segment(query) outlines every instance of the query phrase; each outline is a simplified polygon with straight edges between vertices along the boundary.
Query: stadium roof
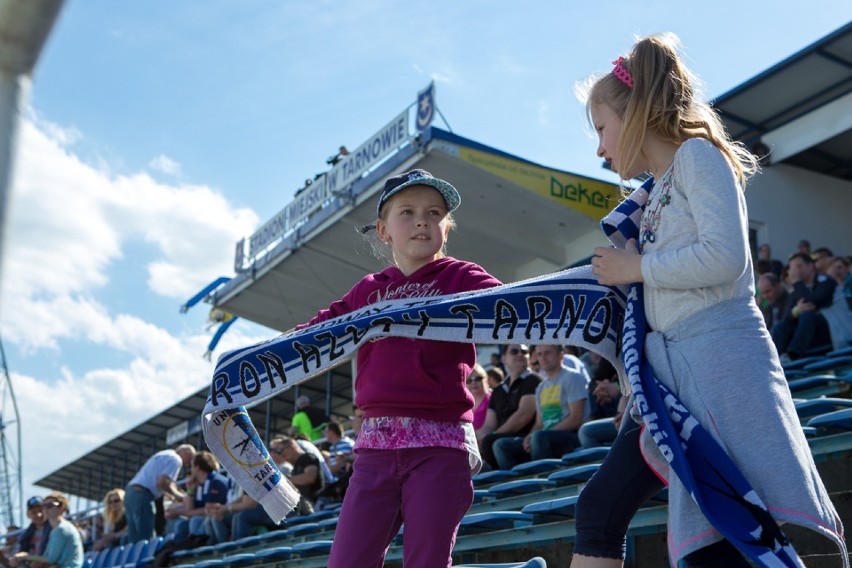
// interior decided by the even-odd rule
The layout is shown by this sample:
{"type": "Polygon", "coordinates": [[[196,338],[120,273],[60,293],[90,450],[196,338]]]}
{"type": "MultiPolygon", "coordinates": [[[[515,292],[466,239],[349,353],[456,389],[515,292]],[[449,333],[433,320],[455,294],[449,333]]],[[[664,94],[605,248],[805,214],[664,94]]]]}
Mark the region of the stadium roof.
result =
{"type": "Polygon", "coordinates": [[[720,112],[732,136],[760,154],[770,150],[769,164],[783,163],[847,180],[852,180],[852,21],[844,26],[717,98],[713,104],[720,112]]]}

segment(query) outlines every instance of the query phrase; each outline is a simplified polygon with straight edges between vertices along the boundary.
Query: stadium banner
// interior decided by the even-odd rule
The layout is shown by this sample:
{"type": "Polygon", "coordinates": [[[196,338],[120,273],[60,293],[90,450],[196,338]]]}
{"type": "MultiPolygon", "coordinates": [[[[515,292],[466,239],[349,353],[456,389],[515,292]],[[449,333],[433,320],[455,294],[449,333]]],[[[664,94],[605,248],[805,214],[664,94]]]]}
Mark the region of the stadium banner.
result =
{"type": "Polygon", "coordinates": [[[458,158],[475,166],[575,210],[599,222],[622,200],[619,187],[613,184],[548,168],[520,160],[502,156],[496,156],[490,153],[458,145],[458,158]]]}

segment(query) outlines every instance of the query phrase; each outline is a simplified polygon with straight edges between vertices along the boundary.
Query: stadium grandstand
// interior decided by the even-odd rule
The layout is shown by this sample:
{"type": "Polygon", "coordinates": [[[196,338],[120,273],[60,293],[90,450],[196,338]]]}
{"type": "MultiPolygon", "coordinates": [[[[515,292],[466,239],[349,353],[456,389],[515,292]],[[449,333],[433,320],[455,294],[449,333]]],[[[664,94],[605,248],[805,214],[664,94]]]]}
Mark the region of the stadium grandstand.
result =
{"type": "MultiPolygon", "coordinates": [[[[593,247],[606,244],[598,222],[620,196],[617,185],[537,164],[435,126],[417,127],[418,105],[410,105],[329,171],[310,181],[281,212],[236,246],[234,274],[203,293],[203,300],[223,312],[285,332],[344,294],[363,275],[383,268],[357,230],[374,219],[376,198],[386,177],[419,167],[455,183],[466,205],[457,211],[458,229],[450,236],[450,254],[482,265],[506,283],[586,263],[593,247]]],[[[848,252],[852,235],[852,26],[848,24],[714,100],[731,134],[763,157],[763,171],[747,190],[752,248],[770,240],[778,251],[792,251],[802,236],[831,249],[848,252]]],[[[599,452],[577,452],[545,464],[525,464],[507,472],[491,472],[475,477],[476,501],[462,524],[454,555],[457,562],[504,562],[541,556],[552,565],[568,565],[573,531],[572,507],[579,489],[601,459],[599,452]]],[[[852,435],[849,412],[852,383],[852,353],[847,348],[790,364],[787,375],[820,471],[845,523],[852,519],[852,435]]],[[[208,393],[204,388],[37,481],[37,485],[78,497],[81,509],[99,500],[109,488],[123,486],[151,453],[186,442],[204,448],[199,419],[208,393]]],[[[334,534],[335,512],[322,512],[243,543],[182,553],[173,563],[199,567],[260,565],[323,566],[334,534]]],[[[307,395],[329,415],[347,423],[352,412],[352,363],[348,361],[325,374],[248,410],[264,440],[287,429],[298,396],[307,395]]],[[[629,560],[636,566],[665,566],[665,494],[637,514],[631,529],[629,560]]],[[[791,536],[810,566],[837,566],[836,558],[824,557],[830,547],[791,530],[791,536]]],[[[401,545],[389,550],[388,565],[401,564],[401,545]]]]}

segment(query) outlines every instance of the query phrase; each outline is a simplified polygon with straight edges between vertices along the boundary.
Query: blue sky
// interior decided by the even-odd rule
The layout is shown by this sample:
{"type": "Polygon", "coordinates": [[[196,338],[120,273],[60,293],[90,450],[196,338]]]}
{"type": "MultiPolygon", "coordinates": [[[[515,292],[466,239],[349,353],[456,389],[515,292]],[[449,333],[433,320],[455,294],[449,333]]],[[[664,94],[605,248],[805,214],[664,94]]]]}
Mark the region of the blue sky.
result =
{"type": "MultiPolygon", "coordinates": [[[[22,127],[4,263],[0,325],[22,417],[25,494],[45,492],[28,484],[207,384],[212,366],[201,357],[210,338],[204,306],[182,316],[177,309],[188,297],[219,275],[231,276],[234,244],[282,209],[305,180],[326,169],[325,160],[342,144],[354,149],[415,99],[416,92],[435,80],[438,104],[455,133],[548,166],[611,180],[596,158],[582,108],[573,95],[573,84],[591,73],[609,71],[613,59],[629,50],[634,37],[667,30],[678,34],[709,98],[718,96],[852,20],[852,4],[846,1],[715,2],[689,4],[665,0],[599,3],[486,1],[409,3],[382,0],[345,3],[323,1],[67,0],[34,74],[28,114],[22,127]]],[[[267,338],[274,332],[242,321],[228,332],[219,349],[267,338]]]]}

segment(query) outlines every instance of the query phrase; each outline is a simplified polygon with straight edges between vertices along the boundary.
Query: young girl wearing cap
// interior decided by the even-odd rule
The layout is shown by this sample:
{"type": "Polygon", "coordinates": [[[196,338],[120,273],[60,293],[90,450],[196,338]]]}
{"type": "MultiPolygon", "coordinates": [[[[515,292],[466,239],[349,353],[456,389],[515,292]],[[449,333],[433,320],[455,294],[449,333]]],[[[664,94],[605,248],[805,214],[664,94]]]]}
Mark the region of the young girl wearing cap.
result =
{"type": "MultiPolygon", "coordinates": [[[[457,527],[473,500],[471,476],[481,465],[472,424],[473,399],[464,383],[477,359],[473,344],[389,337],[367,343],[358,349],[355,403],[365,416],[355,447],[358,456],[339,518],[329,562],[329,567],[381,567],[388,547],[404,522],[404,563],[407,568],[449,566],[457,527]]],[[[345,295],[302,327],[318,323],[378,302],[409,298],[421,298],[493,287],[501,283],[476,264],[444,256],[447,237],[454,224],[451,214],[461,201],[454,186],[420,169],[387,179],[378,203],[376,224],[364,230],[375,229],[379,241],[390,248],[393,265],[380,272],[366,276],[345,295]]]]}
{"type": "MultiPolygon", "coordinates": [[[[744,187],[746,178],[757,170],[756,160],[745,148],[731,140],[713,109],[695,97],[692,77],[679,56],[676,36],[662,35],[638,40],[629,56],[616,60],[613,72],[595,80],[582,94],[599,140],[598,152],[625,181],[649,171],[655,180],[642,215],[639,244],[630,239],[624,249],[596,247],[592,266],[601,283],[613,286],[644,282],[644,301],[649,330],[644,351],[658,379],[675,393],[708,433],[717,438],[778,522],[797,523],[831,538],[843,549],[841,524],[817,472],[799,422],[779,360],[755,302],[744,187]]],[[[640,426],[627,418],[600,469],[581,492],[576,509],[576,542],[572,567],[621,567],[628,524],[640,506],[664,486],[656,472],[664,471],[665,461],[652,441],[643,436],[640,450],[640,426]]],[[[671,565],[732,567],[750,566],[741,553],[709,523],[676,476],[669,475],[668,547],[671,565]]]]}

